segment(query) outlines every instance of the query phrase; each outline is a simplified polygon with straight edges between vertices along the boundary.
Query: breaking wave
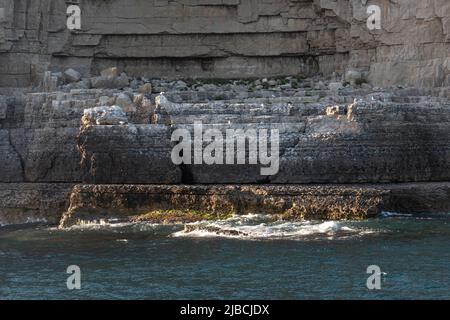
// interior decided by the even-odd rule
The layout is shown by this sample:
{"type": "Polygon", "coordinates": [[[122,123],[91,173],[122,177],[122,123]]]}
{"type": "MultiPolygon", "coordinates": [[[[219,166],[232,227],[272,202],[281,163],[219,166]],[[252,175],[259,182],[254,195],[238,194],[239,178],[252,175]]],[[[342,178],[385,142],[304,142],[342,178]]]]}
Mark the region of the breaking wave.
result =
{"type": "Polygon", "coordinates": [[[172,234],[173,237],[218,237],[244,239],[291,239],[328,238],[332,239],[359,236],[378,232],[377,231],[361,227],[354,226],[350,223],[334,221],[305,221],[299,222],[275,221],[270,216],[258,215],[247,215],[243,216],[237,216],[226,220],[210,222],[201,222],[186,224],[184,230],[172,234]]]}
{"type": "Polygon", "coordinates": [[[265,215],[247,214],[249,215],[235,216],[226,220],[210,221],[204,221],[192,223],[171,225],[145,222],[127,222],[112,220],[100,220],[88,222],[83,222],[64,230],[69,231],[102,231],[123,233],[124,232],[138,233],[142,232],[151,233],[156,235],[173,237],[178,238],[182,237],[193,238],[229,238],[247,240],[258,240],[283,239],[290,240],[333,239],[338,239],[361,236],[380,232],[382,231],[370,228],[365,224],[360,222],[342,221],[300,221],[296,222],[276,220],[273,215],[265,215]]]}
{"type": "Polygon", "coordinates": [[[415,216],[413,214],[409,214],[393,212],[384,211],[381,213],[381,217],[389,218],[390,217],[411,217],[415,216]]]}
{"type": "Polygon", "coordinates": [[[38,218],[32,217],[28,217],[24,220],[20,221],[13,221],[15,222],[0,220],[0,227],[5,227],[17,225],[37,224],[44,224],[48,223],[48,220],[45,218],[38,218]]]}
{"type": "MultiPolygon", "coordinates": [[[[124,233],[148,233],[158,235],[170,234],[181,229],[184,226],[173,224],[173,225],[153,223],[147,222],[127,222],[121,221],[114,219],[100,219],[102,220],[86,221],[81,221],[76,225],[61,230],[66,232],[77,231],[89,231],[93,232],[98,231],[124,233]]],[[[127,240],[125,239],[119,239],[122,240],[127,240]]]]}

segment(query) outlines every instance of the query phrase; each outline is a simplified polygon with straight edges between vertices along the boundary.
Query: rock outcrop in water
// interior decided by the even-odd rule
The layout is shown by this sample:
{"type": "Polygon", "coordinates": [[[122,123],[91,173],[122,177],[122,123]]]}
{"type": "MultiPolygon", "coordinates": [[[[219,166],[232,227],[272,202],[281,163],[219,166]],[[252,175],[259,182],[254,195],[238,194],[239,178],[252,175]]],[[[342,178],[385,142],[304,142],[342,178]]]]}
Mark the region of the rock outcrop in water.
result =
{"type": "Polygon", "coordinates": [[[448,60],[450,7],[445,0],[381,2],[383,29],[370,31],[366,26],[365,4],[358,0],[320,1],[204,1],[197,3],[181,1],[126,1],[127,10],[123,11],[124,1],[83,1],[83,29],[71,32],[65,28],[65,1],[54,0],[19,1],[0,1],[7,14],[0,24],[0,223],[18,223],[43,220],[66,227],[81,221],[105,218],[158,221],[188,221],[225,217],[230,214],[270,213],[283,218],[355,219],[375,216],[383,210],[406,212],[450,212],[450,90],[448,60]],[[275,175],[261,175],[261,165],[174,164],[170,155],[176,143],[170,137],[176,129],[185,129],[192,134],[195,121],[201,121],[204,129],[279,130],[279,169],[275,175]]]}
{"type": "Polygon", "coordinates": [[[229,186],[171,186],[155,185],[151,186],[139,185],[124,186],[114,185],[81,185],[74,187],[71,197],[71,206],[61,221],[61,226],[69,226],[84,221],[108,219],[131,220],[145,220],[155,222],[172,221],[178,214],[177,221],[190,222],[198,220],[225,217],[235,214],[271,214],[288,219],[346,219],[375,216],[379,211],[387,194],[385,190],[369,187],[365,188],[334,186],[229,186]]]}

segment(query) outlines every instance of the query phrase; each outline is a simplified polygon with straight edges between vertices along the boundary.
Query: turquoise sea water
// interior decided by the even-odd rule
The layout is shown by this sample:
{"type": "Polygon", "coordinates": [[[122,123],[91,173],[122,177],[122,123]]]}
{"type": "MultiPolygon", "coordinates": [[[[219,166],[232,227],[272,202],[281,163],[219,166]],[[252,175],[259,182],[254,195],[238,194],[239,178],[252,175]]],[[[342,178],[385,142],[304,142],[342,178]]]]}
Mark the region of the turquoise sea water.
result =
{"type": "Polygon", "coordinates": [[[102,223],[62,230],[40,225],[0,227],[0,299],[83,299],[88,298],[113,299],[274,299],[450,299],[450,215],[418,216],[387,214],[376,219],[358,222],[327,222],[313,221],[298,223],[272,222],[263,216],[247,216],[214,223],[192,224],[186,233],[183,226],[166,226],[141,223],[137,224],[102,223]],[[383,273],[381,290],[367,290],[366,281],[369,276],[366,272],[369,265],[378,265],[383,273]],[[66,284],[67,276],[66,270],[69,265],[78,265],[81,270],[81,290],[68,290],[66,284]]]}

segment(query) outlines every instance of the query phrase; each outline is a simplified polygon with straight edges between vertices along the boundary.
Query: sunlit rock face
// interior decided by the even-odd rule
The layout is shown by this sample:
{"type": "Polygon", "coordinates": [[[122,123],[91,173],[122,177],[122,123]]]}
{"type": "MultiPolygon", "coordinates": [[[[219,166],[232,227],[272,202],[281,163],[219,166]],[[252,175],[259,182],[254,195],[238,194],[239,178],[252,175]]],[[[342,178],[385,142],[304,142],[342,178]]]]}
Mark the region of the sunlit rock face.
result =
{"type": "Polygon", "coordinates": [[[72,31],[67,28],[66,0],[0,0],[0,194],[0,222],[15,223],[44,220],[57,224],[65,211],[64,225],[74,224],[78,220],[108,214],[135,219],[162,220],[172,207],[177,218],[196,221],[199,210],[208,214],[248,213],[259,210],[290,218],[314,218],[337,219],[372,217],[382,210],[449,212],[450,150],[450,3],[446,0],[365,1],[361,0],[300,0],[246,1],[240,0],[164,1],[120,0],[108,1],[86,0],[77,3],[81,8],[81,29],[72,31]],[[262,164],[174,163],[171,152],[178,143],[170,138],[180,128],[193,135],[195,122],[201,122],[204,130],[277,130],[279,137],[279,161],[273,174],[261,175],[262,164]],[[377,7],[379,28],[371,28],[368,22],[372,5],[377,7]]]}
{"type": "Polygon", "coordinates": [[[40,82],[46,70],[61,71],[72,68],[84,76],[95,75],[107,67],[116,67],[132,76],[183,78],[195,77],[208,78],[234,78],[294,75],[332,74],[345,75],[348,70],[363,74],[365,80],[380,86],[395,84],[423,86],[449,86],[450,4],[445,0],[403,0],[394,2],[386,0],[371,2],[360,0],[302,0],[244,1],[240,0],[170,1],[156,1],[124,0],[106,1],[86,0],[79,3],[82,10],[80,30],[70,31],[67,27],[66,14],[67,2],[62,0],[2,0],[0,4],[4,17],[0,19],[0,86],[25,86],[40,82]],[[380,29],[369,30],[367,24],[369,4],[380,7],[380,29]]]}
{"type": "Polygon", "coordinates": [[[372,217],[384,210],[435,212],[449,211],[450,149],[450,93],[447,88],[375,88],[365,84],[357,86],[322,78],[300,79],[292,77],[213,82],[127,78],[133,87],[106,89],[77,89],[75,83],[62,84],[53,92],[32,93],[2,89],[5,118],[1,120],[0,158],[4,168],[0,173],[1,190],[5,196],[0,206],[4,221],[33,221],[45,219],[54,224],[65,211],[62,226],[70,226],[83,219],[110,218],[156,221],[189,221],[205,218],[197,213],[224,216],[230,213],[268,212],[284,218],[301,219],[305,218],[348,219],[372,217]],[[192,135],[194,122],[201,122],[203,130],[279,130],[279,166],[273,175],[261,175],[261,164],[241,164],[173,163],[172,152],[177,143],[170,138],[175,130],[183,129],[192,135]],[[213,185],[227,185],[219,189],[213,185]]]}

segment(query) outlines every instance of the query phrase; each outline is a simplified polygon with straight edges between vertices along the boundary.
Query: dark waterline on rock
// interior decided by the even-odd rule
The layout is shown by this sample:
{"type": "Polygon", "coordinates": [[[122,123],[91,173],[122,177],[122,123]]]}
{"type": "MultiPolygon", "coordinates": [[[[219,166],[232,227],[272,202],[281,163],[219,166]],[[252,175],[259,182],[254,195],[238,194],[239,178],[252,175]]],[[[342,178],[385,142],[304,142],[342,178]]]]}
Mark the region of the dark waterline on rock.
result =
{"type": "Polygon", "coordinates": [[[450,215],[422,216],[386,216],[369,221],[342,222],[273,223],[258,215],[221,222],[191,225],[190,233],[183,232],[183,226],[168,226],[145,224],[123,224],[91,225],[62,231],[44,226],[10,226],[0,228],[0,299],[81,299],[88,298],[113,299],[332,299],[450,299],[450,215]],[[378,265],[385,274],[380,291],[369,291],[366,287],[368,265],[378,265]],[[70,292],[66,286],[68,265],[79,265],[82,271],[82,290],[70,292]]]}

